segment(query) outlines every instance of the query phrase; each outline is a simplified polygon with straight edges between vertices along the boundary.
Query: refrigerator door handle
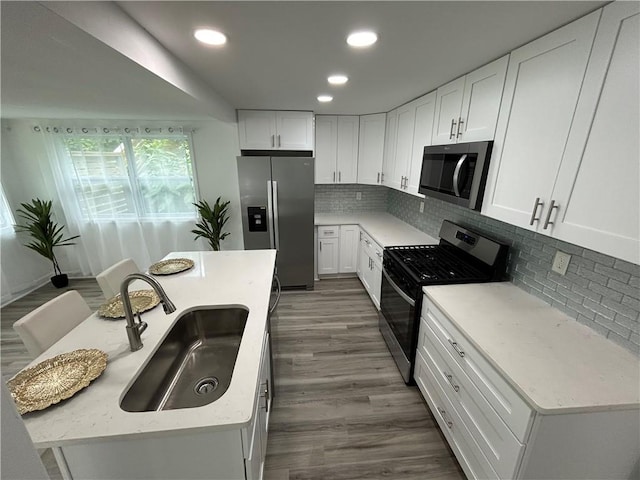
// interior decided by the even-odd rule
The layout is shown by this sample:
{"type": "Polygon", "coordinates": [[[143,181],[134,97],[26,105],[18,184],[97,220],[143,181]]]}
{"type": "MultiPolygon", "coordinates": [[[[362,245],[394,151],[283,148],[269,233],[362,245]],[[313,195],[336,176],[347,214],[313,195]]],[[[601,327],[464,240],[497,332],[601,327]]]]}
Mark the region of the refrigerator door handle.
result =
{"type": "Polygon", "coordinates": [[[273,221],[275,244],[275,249],[279,252],[279,224],[278,201],[278,194],[277,181],[272,181],[273,191],[273,221]]]}
{"type": "Polygon", "coordinates": [[[273,249],[275,248],[274,237],[274,219],[273,204],[272,185],[272,181],[267,181],[267,209],[268,219],[269,240],[270,248],[273,249]]]}

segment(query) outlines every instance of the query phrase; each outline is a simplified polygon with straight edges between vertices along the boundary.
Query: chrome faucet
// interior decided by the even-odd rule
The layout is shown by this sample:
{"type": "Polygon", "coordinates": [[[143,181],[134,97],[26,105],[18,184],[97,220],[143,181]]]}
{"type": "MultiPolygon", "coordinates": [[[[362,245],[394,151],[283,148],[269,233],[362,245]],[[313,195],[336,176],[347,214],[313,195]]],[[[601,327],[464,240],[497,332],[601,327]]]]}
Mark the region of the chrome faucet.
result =
{"type": "Polygon", "coordinates": [[[148,275],[143,273],[133,273],[124,278],[121,284],[120,292],[127,324],[126,329],[131,351],[136,351],[142,348],[143,344],[141,338],[141,334],[147,327],[147,323],[141,320],[139,312],[136,312],[138,319],[137,323],[133,312],[130,299],[128,293],[128,288],[130,283],[134,280],[141,280],[146,282],[153,288],[160,298],[165,314],[169,314],[175,312],[176,308],[172,301],[169,299],[161,285],[155,279],[148,275]]]}

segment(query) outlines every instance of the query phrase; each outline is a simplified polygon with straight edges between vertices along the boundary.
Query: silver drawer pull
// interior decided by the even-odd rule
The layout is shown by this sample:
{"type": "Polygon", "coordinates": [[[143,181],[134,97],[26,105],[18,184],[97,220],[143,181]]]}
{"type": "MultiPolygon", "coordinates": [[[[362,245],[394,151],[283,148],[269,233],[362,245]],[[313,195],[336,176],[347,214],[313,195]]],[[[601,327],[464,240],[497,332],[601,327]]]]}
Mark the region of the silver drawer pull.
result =
{"type": "Polygon", "coordinates": [[[453,383],[453,379],[452,375],[448,374],[444,371],[443,372],[443,373],[454,390],[455,392],[459,392],[460,387],[457,385],[453,383]]]}
{"type": "Polygon", "coordinates": [[[457,342],[455,342],[450,339],[448,339],[448,341],[460,357],[464,357],[465,356],[465,352],[461,350],[458,346],[457,342]]]}
{"type": "Polygon", "coordinates": [[[440,413],[442,418],[445,422],[448,428],[451,429],[452,429],[453,425],[453,422],[449,420],[447,420],[446,415],[446,411],[443,409],[438,408],[439,413],[440,413]]]}
{"type": "Polygon", "coordinates": [[[380,258],[384,257],[383,256],[382,253],[381,253],[378,251],[376,251],[376,255],[380,258]]]}

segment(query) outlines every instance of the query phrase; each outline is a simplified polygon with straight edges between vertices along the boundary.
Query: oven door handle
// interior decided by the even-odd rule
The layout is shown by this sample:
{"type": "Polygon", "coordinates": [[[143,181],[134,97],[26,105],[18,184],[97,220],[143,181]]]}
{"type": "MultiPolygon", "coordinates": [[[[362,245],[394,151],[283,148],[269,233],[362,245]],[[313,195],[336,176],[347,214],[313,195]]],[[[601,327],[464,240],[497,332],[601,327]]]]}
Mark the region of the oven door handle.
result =
{"type": "Polygon", "coordinates": [[[394,290],[408,303],[413,307],[415,307],[415,301],[412,299],[401,290],[393,281],[384,269],[383,268],[383,273],[385,277],[394,290]]]}
{"type": "Polygon", "coordinates": [[[459,184],[459,177],[460,171],[463,165],[467,158],[467,154],[463,154],[460,158],[457,163],[454,171],[453,180],[453,184],[454,194],[458,197],[460,197],[459,184]]]}

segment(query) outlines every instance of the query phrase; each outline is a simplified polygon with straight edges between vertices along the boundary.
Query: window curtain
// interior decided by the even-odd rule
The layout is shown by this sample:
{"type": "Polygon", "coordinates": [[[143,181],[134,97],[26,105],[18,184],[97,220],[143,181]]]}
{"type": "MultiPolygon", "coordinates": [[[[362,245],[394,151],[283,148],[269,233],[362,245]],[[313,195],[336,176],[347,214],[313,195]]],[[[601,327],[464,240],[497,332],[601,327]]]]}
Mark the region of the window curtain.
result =
{"type": "MultiPolygon", "coordinates": [[[[93,165],[102,165],[104,175],[97,184],[109,186],[104,193],[102,207],[88,206],[98,195],[90,180],[78,186],[78,162],[72,162],[64,142],[64,134],[78,129],[43,127],[35,127],[34,130],[43,136],[67,228],[67,235],[80,235],[73,253],[68,259],[71,268],[83,275],[96,275],[108,267],[125,258],[132,258],[141,270],[158,261],[172,251],[183,251],[206,250],[206,244],[201,240],[195,241],[191,231],[195,226],[196,218],[195,207],[192,214],[145,216],[127,209],[121,204],[130,201],[128,189],[133,187],[127,179],[114,180],[113,169],[124,168],[120,158],[111,154],[104,158],[92,158],[93,165]],[[117,218],[105,218],[105,211],[121,211],[117,218]],[[82,192],[87,193],[84,198],[82,192]]],[[[81,128],[83,133],[90,133],[93,139],[107,143],[113,140],[113,129],[103,128],[81,128]]],[[[96,177],[100,176],[99,168],[93,168],[91,176],[96,177]]],[[[194,172],[193,185],[197,185],[194,172]]]]}

